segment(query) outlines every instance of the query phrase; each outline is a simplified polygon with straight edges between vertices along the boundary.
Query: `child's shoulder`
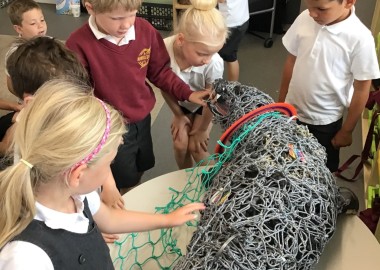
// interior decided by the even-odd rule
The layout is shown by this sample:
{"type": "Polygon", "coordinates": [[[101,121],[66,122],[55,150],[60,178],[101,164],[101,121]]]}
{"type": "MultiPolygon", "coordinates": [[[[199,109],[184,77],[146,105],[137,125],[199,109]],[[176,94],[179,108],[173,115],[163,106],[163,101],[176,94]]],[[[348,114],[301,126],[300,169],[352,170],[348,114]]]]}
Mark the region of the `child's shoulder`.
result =
{"type": "Polygon", "coordinates": [[[357,44],[366,44],[371,43],[374,41],[373,36],[370,30],[356,15],[357,14],[352,14],[349,18],[339,23],[340,24],[342,24],[334,30],[332,30],[333,34],[337,30],[340,36],[341,35],[343,40],[347,42],[352,45],[357,44]]]}
{"type": "Polygon", "coordinates": [[[314,20],[310,17],[308,9],[306,9],[303,11],[297,16],[295,21],[312,21],[314,20]]]}
{"type": "Polygon", "coordinates": [[[362,35],[366,35],[370,34],[372,36],[370,29],[355,15],[357,14],[355,14],[352,19],[351,21],[350,19],[349,31],[354,33],[362,35]]]}

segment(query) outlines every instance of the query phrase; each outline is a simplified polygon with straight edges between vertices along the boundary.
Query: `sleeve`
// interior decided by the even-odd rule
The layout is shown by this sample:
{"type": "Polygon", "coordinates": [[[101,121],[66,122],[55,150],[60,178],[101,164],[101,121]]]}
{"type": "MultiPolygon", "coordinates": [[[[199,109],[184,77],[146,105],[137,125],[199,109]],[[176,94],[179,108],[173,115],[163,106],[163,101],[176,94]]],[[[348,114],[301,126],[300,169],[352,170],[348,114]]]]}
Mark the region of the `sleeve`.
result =
{"type": "Polygon", "coordinates": [[[95,215],[99,209],[100,207],[101,202],[100,197],[98,191],[94,191],[85,195],[86,196],[89,208],[93,216],[94,215],[95,215]]]}
{"type": "Polygon", "coordinates": [[[302,25],[302,18],[304,15],[305,10],[304,12],[299,15],[290,27],[286,32],[282,39],[282,42],[287,51],[291,54],[295,56],[297,56],[297,52],[299,45],[297,37],[297,34],[299,30],[299,26],[302,25]]]}
{"type": "Polygon", "coordinates": [[[4,246],[0,253],[0,269],[5,270],[27,270],[31,269],[48,270],[54,270],[54,268],[50,258],[41,248],[31,243],[22,241],[13,241],[4,246]]]}
{"type": "Polygon", "coordinates": [[[159,32],[151,26],[149,25],[151,29],[149,30],[152,32],[151,43],[151,54],[148,67],[147,76],[148,80],[163,91],[175,97],[181,101],[187,100],[192,93],[190,87],[184,82],[174,73],[170,67],[170,58],[163,40],[159,32]]]}
{"type": "Polygon", "coordinates": [[[352,60],[351,71],[353,75],[355,80],[370,80],[380,78],[379,64],[378,64],[376,52],[374,39],[372,35],[368,29],[368,34],[364,37],[359,38],[359,41],[354,51],[352,60]]]}
{"type": "Polygon", "coordinates": [[[222,58],[220,57],[218,53],[217,53],[215,54],[214,54],[209,65],[207,66],[205,74],[205,83],[206,85],[210,85],[217,79],[223,78],[224,67],[224,63],[222,58]]]}

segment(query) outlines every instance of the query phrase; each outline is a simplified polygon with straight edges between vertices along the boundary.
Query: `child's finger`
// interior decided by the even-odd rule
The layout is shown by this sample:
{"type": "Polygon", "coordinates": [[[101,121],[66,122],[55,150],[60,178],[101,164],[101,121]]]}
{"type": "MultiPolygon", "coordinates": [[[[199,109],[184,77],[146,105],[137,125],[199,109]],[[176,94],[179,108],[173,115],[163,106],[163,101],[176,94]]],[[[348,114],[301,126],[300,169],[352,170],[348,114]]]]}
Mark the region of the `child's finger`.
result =
{"type": "Polygon", "coordinates": [[[208,145],[207,142],[202,142],[204,143],[201,143],[202,150],[205,152],[207,152],[208,149],[207,146],[208,145]]]}
{"type": "Polygon", "coordinates": [[[124,200],[121,198],[118,199],[120,200],[117,200],[113,206],[114,208],[119,209],[124,209],[124,200]]]}
{"type": "Polygon", "coordinates": [[[204,204],[202,203],[192,203],[187,205],[186,205],[183,207],[186,211],[186,213],[190,213],[194,211],[203,210],[206,208],[204,204]]]}
{"type": "Polygon", "coordinates": [[[102,233],[103,239],[104,239],[106,243],[114,243],[119,238],[118,235],[110,234],[102,233]]]}

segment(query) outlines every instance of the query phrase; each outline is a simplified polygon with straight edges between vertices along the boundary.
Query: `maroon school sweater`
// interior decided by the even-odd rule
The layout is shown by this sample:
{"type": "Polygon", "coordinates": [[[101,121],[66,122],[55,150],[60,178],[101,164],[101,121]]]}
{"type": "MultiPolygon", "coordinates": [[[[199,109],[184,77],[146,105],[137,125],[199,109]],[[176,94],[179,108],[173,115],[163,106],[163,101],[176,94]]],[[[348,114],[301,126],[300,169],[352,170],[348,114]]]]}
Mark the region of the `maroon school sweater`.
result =
{"type": "Polygon", "coordinates": [[[109,103],[122,112],[125,118],[132,123],[142,120],[150,113],[155,103],[155,97],[151,87],[146,81],[146,78],[160,89],[168,93],[182,101],[187,100],[192,92],[187,84],[182,81],[170,68],[170,59],[160,33],[145,20],[140,18],[136,18],[135,27],[136,39],[129,42],[129,44],[118,46],[104,39],[97,40],[87,23],[71,34],[66,43],[67,47],[76,52],[89,73],[94,90],[97,97],[109,103]]]}

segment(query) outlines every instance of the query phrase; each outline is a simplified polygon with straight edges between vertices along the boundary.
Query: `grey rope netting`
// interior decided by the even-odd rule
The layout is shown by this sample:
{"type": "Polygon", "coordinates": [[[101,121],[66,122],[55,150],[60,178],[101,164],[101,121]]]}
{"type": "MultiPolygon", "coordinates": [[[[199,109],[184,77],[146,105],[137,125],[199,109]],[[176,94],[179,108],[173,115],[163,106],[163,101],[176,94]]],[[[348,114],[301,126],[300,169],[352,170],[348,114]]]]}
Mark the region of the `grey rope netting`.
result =
{"type": "MultiPolygon", "coordinates": [[[[247,130],[250,131],[238,143],[230,158],[210,181],[208,190],[205,194],[203,201],[208,205],[187,248],[187,254],[179,260],[173,269],[310,269],[316,264],[326,244],[333,234],[336,226],[336,218],[346,201],[340,194],[334,178],[325,165],[326,156],[323,148],[304,126],[298,125],[286,116],[271,112],[256,116],[233,134],[234,139],[247,130]]],[[[210,104],[215,116],[214,122],[221,124],[223,128],[227,128],[235,121],[251,110],[267,104],[272,101],[268,96],[254,88],[220,80],[215,83],[214,87],[222,100],[215,105],[210,104]]]]}
{"type": "Polygon", "coordinates": [[[196,167],[192,169],[188,183],[182,191],[173,190],[173,197],[165,207],[157,208],[158,213],[167,213],[186,203],[202,200],[208,207],[203,212],[195,230],[195,224],[189,224],[193,234],[185,255],[177,246],[176,238],[181,236],[181,232],[176,234],[175,229],[161,230],[153,242],[150,235],[139,245],[133,244],[136,240],[133,235],[119,242],[120,247],[132,241],[127,253],[120,252],[114,262],[124,261],[131,254],[137,254],[139,248],[147,245],[154,248],[149,258],[138,262],[137,255],[131,267],[123,268],[123,263],[119,264],[121,269],[153,269],[144,267],[145,262],[154,259],[158,265],[157,269],[248,269],[311,269],[318,261],[325,246],[335,231],[337,215],[350,202],[340,194],[334,178],[325,165],[326,155],[323,148],[304,126],[299,125],[283,112],[280,105],[272,104],[273,100],[267,95],[253,87],[246,86],[218,79],[214,85],[214,90],[221,96],[215,104],[209,104],[214,116],[214,122],[221,125],[223,129],[228,129],[246,114],[256,109],[269,108],[258,114],[253,114],[229,133],[224,141],[219,142],[221,151],[209,159],[215,159],[216,164],[203,169],[196,167]],[[155,245],[161,245],[162,252],[154,254],[155,245]],[[171,263],[164,265],[161,259],[169,256],[171,263]]]}

